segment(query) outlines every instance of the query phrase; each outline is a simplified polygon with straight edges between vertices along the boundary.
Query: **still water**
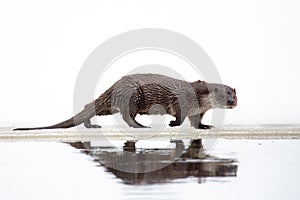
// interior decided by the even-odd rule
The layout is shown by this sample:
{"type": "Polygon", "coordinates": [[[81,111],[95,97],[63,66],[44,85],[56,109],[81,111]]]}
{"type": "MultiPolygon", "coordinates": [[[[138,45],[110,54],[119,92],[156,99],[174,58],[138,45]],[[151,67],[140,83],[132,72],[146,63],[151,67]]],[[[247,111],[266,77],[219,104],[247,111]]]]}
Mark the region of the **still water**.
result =
{"type": "Polygon", "coordinates": [[[219,139],[213,149],[206,149],[204,140],[198,139],[197,140],[185,141],[178,140],[168,141],[171,145],[166,148],[153,147],[155,142],[141,141],[136,143],[120,141],[118,145],[110,146],[102,146],[100,141],[76,142],[68,143],[46,142],[0,142],[0,199],[26,199],[30,200],[41,199],[116,199],[295,199],[299,197],[300,159],[300,140],[235,140],[219,139]]]}

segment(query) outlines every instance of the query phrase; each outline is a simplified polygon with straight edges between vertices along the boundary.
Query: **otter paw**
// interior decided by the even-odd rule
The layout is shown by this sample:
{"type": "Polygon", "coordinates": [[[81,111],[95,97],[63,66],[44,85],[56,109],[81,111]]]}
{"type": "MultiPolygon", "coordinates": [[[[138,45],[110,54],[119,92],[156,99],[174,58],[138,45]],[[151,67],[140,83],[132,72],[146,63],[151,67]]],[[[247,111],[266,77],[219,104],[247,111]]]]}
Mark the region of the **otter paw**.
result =
{"type": "Polygon", "coordinates": [[[211,129],[216,127],[210,125],[200,124],[198,127],[198,129],[211,129]]]}
{"type": "Polygon", "coordinates": [[[176,121],[170,121],[169,126],[171,127],[180,126],[180,122],[176,121]]]}
{"type": "Polygon", "coordinates": [[[102,128],[102,126],[98,125],[92,125],[91,129],[92,128],[102,128]]]}
{"type": "Polygon", "coordinates": [[[86,126],[86,128],[102,128],[102,126],[98,125],[88,125],[90,126],[86,126]]]}

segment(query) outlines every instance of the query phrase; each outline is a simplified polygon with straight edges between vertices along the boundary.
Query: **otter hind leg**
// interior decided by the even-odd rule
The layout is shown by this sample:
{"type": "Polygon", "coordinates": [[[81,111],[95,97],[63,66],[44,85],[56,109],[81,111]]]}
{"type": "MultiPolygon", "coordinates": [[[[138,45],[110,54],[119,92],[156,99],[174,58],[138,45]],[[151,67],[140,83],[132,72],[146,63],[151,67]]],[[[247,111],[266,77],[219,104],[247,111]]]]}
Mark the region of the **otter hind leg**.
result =
{"type": "Polygon", "coordinates": [[[89,118],[88,120],[84,122],[84,126],[87,128],[103,128],[99,125],[95,125],[91,124],[91,122],[89,118]]]}
{"type": "MultiPolygon", "coordinates": [[[[88,118],[85,116],[83,117],[87,119],[83,122],[83,123],[86,128],[103,128],[99,125],[95,125],[91,124],[90,118],[88,118]]],[[[96,109],[97,109],[94,102],[93,102],[91,103],[90,103],[85,106],[85,110],[91,110],[91,107],[93,111],[92,112],[94,117],[96,114],[96,109]]]]}
{"type": "Polygon", "coordinates": [[[124,120],[130,127],[137,128],[150,128],[141,124],[135,120],[135,116],[133,117],[127,114],[122,114],[122,116],[124,120]]]}
{"type": "Polygon", "coordinates": [[[174,106],[175,113],[174,117],[177,119],[170,121],[169,126],[173,127],[178,126],[180,126],[183,122],[185,118],[185,116],[182,112],[178,103],[177,102],[174,106]]]}
{"type": "Polygon", "coordinates": [[[180,126],[182,123],[184,121],[179,118],[177,116],[176,119],[171,121],[170,120],[169,126],[171,127],[180,126]]]}
{"type": "Polygon", "coordinates": [[[120,112],[124,121],[131,127],[136,128],[150,128],[148,127],[143,125],[136,121],[135,118],[137,114],[136,109],[134,112],[133,109],[128,110],[128,109],[124,108],[120,110],[120,112]]]}

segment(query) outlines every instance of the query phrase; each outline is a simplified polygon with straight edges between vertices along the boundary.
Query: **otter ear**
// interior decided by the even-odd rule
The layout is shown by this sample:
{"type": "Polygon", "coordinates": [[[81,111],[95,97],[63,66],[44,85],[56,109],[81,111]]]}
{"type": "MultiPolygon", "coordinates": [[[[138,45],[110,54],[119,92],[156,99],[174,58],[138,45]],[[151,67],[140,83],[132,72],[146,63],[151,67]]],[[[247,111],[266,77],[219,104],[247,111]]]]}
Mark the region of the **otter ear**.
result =
{"type": "Polygon", "coordinates": [[[233,89],[234,93],[236,93],[236,89],[235,88],[233,89]]]}
{"type": "Polygon", "coordinates": [[[215,88],[214,91],[216,93],[219,91],[218,88],[215,88]]]}

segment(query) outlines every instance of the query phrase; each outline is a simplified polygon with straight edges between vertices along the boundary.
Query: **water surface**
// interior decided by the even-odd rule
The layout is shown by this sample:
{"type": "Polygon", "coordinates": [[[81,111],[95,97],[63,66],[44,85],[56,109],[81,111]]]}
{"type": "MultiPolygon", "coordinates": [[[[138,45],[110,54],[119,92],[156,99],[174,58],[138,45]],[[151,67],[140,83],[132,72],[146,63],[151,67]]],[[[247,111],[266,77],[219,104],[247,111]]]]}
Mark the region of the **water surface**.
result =
{"type": "Polygon", "coordinates": [[[139,143],[124,145],[122,141],[113,147],[99,146],[99,142],[88,141],[83,143],[31,142],[0,142],[0,199],[28,199],[32,200],[39,199],[122,199],[283,199],[295,199],[299,197],[298,182],[300,175],[300,140],[247,140],[243,139],[237,140],[219,139],[216,145],[213,149],[206,150],[204,143],[198,140],[185,142],[175,141],[167,148],[150,148],[147,141],[139,143]]]}

